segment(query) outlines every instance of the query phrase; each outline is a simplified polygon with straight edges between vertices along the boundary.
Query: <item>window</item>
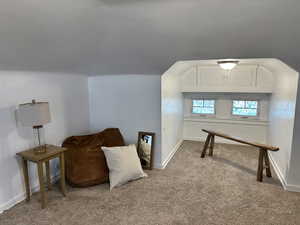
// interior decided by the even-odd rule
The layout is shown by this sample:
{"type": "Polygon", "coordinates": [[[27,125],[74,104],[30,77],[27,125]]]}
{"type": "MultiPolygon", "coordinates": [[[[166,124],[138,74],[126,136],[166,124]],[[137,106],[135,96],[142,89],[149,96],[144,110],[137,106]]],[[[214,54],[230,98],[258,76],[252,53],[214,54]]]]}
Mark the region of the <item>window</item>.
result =
{"type": "Polygon", "coordinates": [[[232,109],[232,115],[250,117],[256,117],[258,114],[258,101],[238,100],[233,100],[232,109]]]}
{"type": "Polygon", "coordinates": [[[196,100],[192,100],[192,113],[197,114],[210,115],[215,114],[215,100],[209,100],[200,99],[196,100]]]}

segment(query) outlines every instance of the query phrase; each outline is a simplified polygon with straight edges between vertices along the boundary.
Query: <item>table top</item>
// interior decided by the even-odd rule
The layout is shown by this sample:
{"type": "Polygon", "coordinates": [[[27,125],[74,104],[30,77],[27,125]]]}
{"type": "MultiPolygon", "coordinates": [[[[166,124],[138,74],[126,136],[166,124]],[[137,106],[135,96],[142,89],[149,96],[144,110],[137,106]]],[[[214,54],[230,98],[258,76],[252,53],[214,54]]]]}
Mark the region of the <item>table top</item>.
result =
{"type": "Polygon", "coordinates": [[[39,148],[43,148],[46,146],[39,146],[35,148],[29,149],[28,150],[17,153],[17,154],[25,159],[35,162],[43,161],[44,160],[54,157],[67,150],[67,148],[63,148],[58,146],[50,145],[47,144],[46,147],[46,152],[44,153],[35,153],[35,150],[39,148]]]}

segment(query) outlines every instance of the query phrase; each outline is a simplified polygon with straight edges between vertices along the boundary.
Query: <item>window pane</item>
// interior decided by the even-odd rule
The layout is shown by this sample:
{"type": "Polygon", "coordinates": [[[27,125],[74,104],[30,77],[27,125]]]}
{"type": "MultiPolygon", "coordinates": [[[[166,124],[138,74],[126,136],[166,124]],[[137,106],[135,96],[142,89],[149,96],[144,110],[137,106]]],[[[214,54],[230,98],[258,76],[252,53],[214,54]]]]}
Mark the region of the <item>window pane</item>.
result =
{"type": "Polygon", "coordinates": [[[199,99],[197,100],[192,100],[193,105],[192,108],[192,113],[199,114],[215,114],[215,100],[207,100],[199,99]]]}
{"type": "Polygon", "coordinates": [[[214,108],[210,108],[198,107],[193,107],[193,113],[202,114],[214,114],[214,108]]]}
{"type": "Polygon", "coordinates": [[[246,101],[246,108],[250,108],[255,109],[257,108],[257,103],[259,102],[255,101],[246,101]]]}
{"type": "Polygon", "coordinates": [[[257,109],[247,109],[237,108],[233,108],[233,115],[248,116],[257,116],[257,109]]]}
{"type": "Polygon", "coordinates": [[[199,107],[193,107],[192,109],[192,113],[200,113],[201,112],[201,108],[199,107]]]}
{"type": "Polygon", "coordinates": [[[246,107],[245,106],[245,101],[235,100],[233,100],[233,107],[242,108],[246,107]]]}
{"type": "Polygon", "coordinates": [[[203,113],[208,114],[214,114],[214,108],[203,108],[203,113]]]}
{"type": "Polygon", "coordinates": [[[215,101],[213,100],[204,100],[204,107],[214,107],[215,101]]]}
{"type": "Polygon", "coordinates": [[[193,106],[203,106],[203,100],[193,100],[193,106]]]}

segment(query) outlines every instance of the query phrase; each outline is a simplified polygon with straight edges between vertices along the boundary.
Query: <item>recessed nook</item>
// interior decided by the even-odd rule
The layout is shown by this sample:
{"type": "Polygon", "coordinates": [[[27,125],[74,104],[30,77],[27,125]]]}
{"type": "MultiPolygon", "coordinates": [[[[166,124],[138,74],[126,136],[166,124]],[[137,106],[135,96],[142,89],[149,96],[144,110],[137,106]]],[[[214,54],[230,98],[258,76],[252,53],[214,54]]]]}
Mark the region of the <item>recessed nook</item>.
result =
{"type": "MultiPolygon", "coordinates": [[[[300,131],[295,120],[299,73],[278,59],[238,59],[239,63],[231,70],[225,70],[219,67],[217,60],[181,61],[174,64],[162,77],[162,150],[162,166],[169,160],[183,140],[204,141],[206,136],[200,129],[215,130],[235,136],[265,144],[277,146],[282,150],[270,153],[271,162],[285,189],[300,191],[300,178],[296,172],[299,168],[296,158],[300,160],[300,155],[297,150],[295,135],[300,131]],[[194,113],[195,109],[201,112],[213,107],[212,113],[194,113]],[[204,102],[192,102],[197,99],[214,101],[212,102],[207,101],[205,109],[204,102]]],[[[216,143],[226,143],[230,141],[216,137],[216,143]]]]}

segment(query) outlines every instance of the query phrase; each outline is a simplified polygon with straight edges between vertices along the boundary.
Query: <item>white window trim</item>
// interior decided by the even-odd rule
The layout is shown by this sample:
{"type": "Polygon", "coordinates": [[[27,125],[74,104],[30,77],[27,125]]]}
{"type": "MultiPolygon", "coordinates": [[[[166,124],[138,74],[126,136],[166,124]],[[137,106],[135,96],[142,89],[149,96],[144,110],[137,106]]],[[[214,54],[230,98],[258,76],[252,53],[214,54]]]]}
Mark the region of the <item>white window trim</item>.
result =
{"type": "Polygon", "coordinates": [[[231,99],[231,117],[233,118],[237,118],[249,120],[255,120],[259,119],[260,115],[260,110],[261,106],[260,104],[260,100],[256,99],[239,98],[233,98],[235,99],[231,99]],[[257,115],[255,116],[251,116],[235,115],[233,113],[233,101],[237,101],[235,100],[240,101],[257,101],[257,115]]]}
{"type": "Polygon", "coordinates": [[[217,100],[213,98],[192,98],[191,103],[191,115],[193,116],[208,117],[216,117],[216,110],[217,100]],[[198,113],[194,113],[193,110],[193,100],[213,100],[214,102],[214,113],[212,114],[198,113]]]}

